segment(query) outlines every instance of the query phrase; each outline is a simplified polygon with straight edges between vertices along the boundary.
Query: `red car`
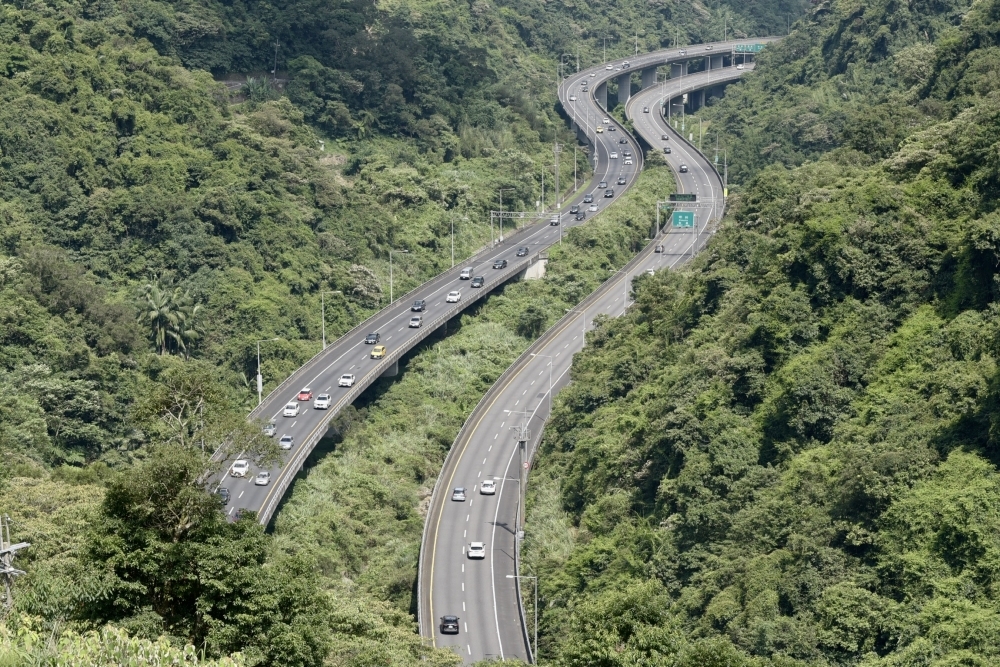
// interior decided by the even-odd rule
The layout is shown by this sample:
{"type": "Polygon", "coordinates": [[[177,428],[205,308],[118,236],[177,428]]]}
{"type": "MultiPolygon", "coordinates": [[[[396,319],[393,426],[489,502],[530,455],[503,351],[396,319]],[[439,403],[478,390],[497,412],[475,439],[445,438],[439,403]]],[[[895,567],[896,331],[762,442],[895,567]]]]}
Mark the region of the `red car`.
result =
{"type": "Polygon", "coordinates": [[[312,399],[313,393],[311,389],[307,387],[308,388],[304,388],[298,393],[297,398],[298,401],[308,401],[312,399]]]}

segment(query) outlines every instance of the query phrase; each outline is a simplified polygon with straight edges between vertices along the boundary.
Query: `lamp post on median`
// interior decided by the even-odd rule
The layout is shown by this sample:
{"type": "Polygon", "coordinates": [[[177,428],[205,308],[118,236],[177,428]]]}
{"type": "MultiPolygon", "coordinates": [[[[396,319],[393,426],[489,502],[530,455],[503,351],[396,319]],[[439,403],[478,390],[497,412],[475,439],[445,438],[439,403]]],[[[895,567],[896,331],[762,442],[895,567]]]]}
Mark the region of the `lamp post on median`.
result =
{"type": "MultiPolygon", "coordinates": [[[[454,251],[454,234],[455,216],[456,215],[452,214],[451,219],[451,265],[453,269],[455,264],[454,251]]],[[[464,216],[460,219],[463,221],[468,221],[468,216],[464,216]]]]}
{"type": "Polygon", "coordinates": [[[500,187],[499,190],[500,214],[499,219],[499,239],[502,244],[503,240],[502,225],[503,223],[503,214],[502,195],[504,190],[510,191],[514,191],[517,189],[513,187],[500,187]]]}
{"type": "Polygon", "coordinates": [[[280,338],[276,337],[271,339],[264,339],[257,341],[257,375],[256,379],[258,398],[258,407],[262,402],[262,377],[261,372],[260,349],[260,344],[263,342],[271,342],[280,340],[280,338]]]}
{"type": "Polygon", "coordinates": [[[537,588],[537,576],[517,575],[505,575],[510,579],[531,579],[534,583],[534,640],[533,645],[534,660],[535,664],[538,664],[538,646],[537,641],[538,619],[538,609],[537,605],[538,601],[537,588]]]}
{"type": "Polygon", "coordinates": [[[393,285],[393,264],[392,257],[394,252],[402,254],[407,254],[410,252],[404,249],[402,250],[395,250],[389,249],[390,263],[390,305],[394,302],[393,285]]]}
{"type": "Polygon", "coordinates": [[[565,313],[577,313],[582,315],[582,328],[583,344],[585,344],[586,324],[586,308],[581,310],[573,309],[565,309],[565,313]]]}
{"type": "Polygon", "coordinates": [[[549,410],[549,414],[551,417],[552,403],[552,375],[553,357],[549,355],[540,354],[536,353],[531,353],[531,357],[545,357],[549,359],[549,383],[548,394],[549,410]]]}

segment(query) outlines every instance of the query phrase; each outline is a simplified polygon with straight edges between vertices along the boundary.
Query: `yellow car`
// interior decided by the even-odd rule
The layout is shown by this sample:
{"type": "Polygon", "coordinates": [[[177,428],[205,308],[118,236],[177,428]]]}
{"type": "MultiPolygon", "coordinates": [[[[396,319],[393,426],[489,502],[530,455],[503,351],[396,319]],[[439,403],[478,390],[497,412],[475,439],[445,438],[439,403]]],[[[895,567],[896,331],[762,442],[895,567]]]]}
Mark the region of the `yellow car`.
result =
{"type": "Polygon", "coordinates": [[[597,127],[596,129],[596,133],[604,133],[604,128],[602,127],[597,127]]]}
{"type": "Polygon", "coordinates": [[[386,347],[383,345],[377,345],[372,349],[371,356],[372,359],[380,359],[386,356],[386,347]]]}

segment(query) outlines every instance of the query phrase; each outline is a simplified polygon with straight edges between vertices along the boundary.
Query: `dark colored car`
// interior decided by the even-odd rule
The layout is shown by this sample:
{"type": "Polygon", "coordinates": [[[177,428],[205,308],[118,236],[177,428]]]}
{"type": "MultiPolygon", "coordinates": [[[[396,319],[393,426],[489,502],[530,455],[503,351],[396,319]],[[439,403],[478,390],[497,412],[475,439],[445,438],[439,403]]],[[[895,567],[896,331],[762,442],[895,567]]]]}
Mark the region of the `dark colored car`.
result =
{"type": "Polygon", "coordinates": [[[627,138],[623,137],[621,138],[620,138],[618,143],[623,145],[628,144],[628,142],[627,138]]]}
{"type": "Polygon", "coordinates": [[[614,196],[614,190],[609,188],[609,189],[605,190],[604,197],[606,198],[610,198],[614,196]]]}
{"type": "Polygon", "coordinates": [[[661,135],[661,140],[665,141],[669,140],[670,136],[666,134],[662,134],[664,135],[661,135]]]}
{"type": "Polygon", "coordinates": [[[623,177],[619,177],[617,181],[617,184],[620,185],[626,185],[627,182],[625,178],[623,177]]]}
{"type": "Polygon", "coordinates": [[[450,615],[441,616],[440,631],[443,634],[459,634],[459,617],[450,615]]]}
{"type": "Polygon", "coordinates": [[[581,211],[575,216],[575,220],[577,221],[581,221],[585,219],[587,217],[586,216],[585,212],[581,211]]]}
{"type": "Polygon", "coordinates": [[[584,198],[584,203],[592,203],[593,201],[593,195],[591,194],[586,194],[584,198]]]}
{"type": "Polygon", "coordinates": [[[378,344],[380,340],[380,336],[379,333],[371,333],[366,336],[364,343],[367,344],[372,344],[370,345],[378,344]]]}
{"type": "Polygon", "coordinates": [[[518,248],[516,255],[520,257],[526,256],[529,252],[529,248],[525,247],[520,247],[522,248],[518,248]]]}
{"type": "Polygon", "coordinates": [[[680,164],[679,169],[680,173],[686,173],[688,172],[688,168],[686,164],[680,164]]]}
{"type": "Polygon", "coordinates": [[[607,182],[605,181],[601,181],[600,180],[598,188],[607,188],[608,186],[607,182]]]}
{"type": "Polygon", "coordinates": [[[507,267],[508,263],[506,259],[498,259],[494,261],[493,266],[494,269],[503,269],[507,267]]]}
{"type": "Polygon", "coordinates": [[[570,209],[570,214],[574,214],[578,213],[580,209],[578,205],[572,205],[570,209]]]}
{"type": "Polygon", "coordinates": [[[473,278],[471,285],[472,288],[480,288],[484,285],[485,281],[484,276],[477,276],[473,278]]]}
{"type": "Polygon", "coordinates": [[[222,505],[227,505],[231,498],[231,494],[229,489],[225,487],[221,487],[216,492],[219,497],[222,501],[222,505]]]}
{"type": "Polygon", "coordinates": [[[585,93],[589,91],[589,88],[585,86],[580,90],[585,93]]]}
{"type": "Polygon", "coordinates": [[[613,125],[612,125],[608,127],[608,131],[611,132],[615,131],[618,129],[613,125]]]}
{"type": "Polygon", "coordinates": [[[411,311],[416,312],[421,312],[425,311],[426,303],[424,299],[420,299],[415,301],[411,307],[411,311]]]}
{"type": "Polygon", "coordinates": [[[661,243],[660,245],[656,245],[654,251],[656,253],[663,253],[664,251],[664,247],[661,243]]]}
{"type": "Polygon", "coordinates": [[[672,152],[671,147],[668,146],[663,148],[663,150],[665,154],[671,154],[672,152]]]}

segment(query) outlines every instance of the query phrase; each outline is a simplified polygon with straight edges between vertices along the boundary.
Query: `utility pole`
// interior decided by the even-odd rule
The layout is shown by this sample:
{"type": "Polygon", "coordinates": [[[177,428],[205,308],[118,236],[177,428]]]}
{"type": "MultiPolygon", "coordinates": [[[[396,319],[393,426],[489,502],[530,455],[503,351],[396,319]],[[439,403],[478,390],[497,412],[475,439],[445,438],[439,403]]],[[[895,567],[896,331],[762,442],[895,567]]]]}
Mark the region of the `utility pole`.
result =
{"type": "Polygon", "coordinates": [[[278,50],[279,46],[279,43],[276,39],[275,46],[275,50],[273,66],[271,73],[272,73],[272,79],[276,82],[276,67],[278,50]]]}
{"type": "Polygon", "coordinates": [[[557,210],[561,210],[561,192],[559,188],[559,155],[561,152],[561,145],[557,143],[554,143],[555,165],[555,188],[556,206],[557,210]]]}
{"type": "Polygon", "coordinates": [[[14,578],[26,573],[13,567],[13,561],[17,551],[30,547],[30,543],[23,542],[16,544],[12,543],[10,531],[10,517],[3,514],[0,518],[0,576],[4,580],[5,600],[5,615],[12,608],[13,602],[12,592],[14,578]]]}
{"type": "Polygon", "coordinates": [[[574,145],[574,193],[578,188],[577,162],[577,147],[578,146],[574,145]]]}

